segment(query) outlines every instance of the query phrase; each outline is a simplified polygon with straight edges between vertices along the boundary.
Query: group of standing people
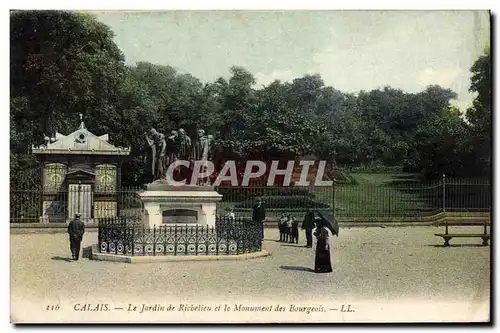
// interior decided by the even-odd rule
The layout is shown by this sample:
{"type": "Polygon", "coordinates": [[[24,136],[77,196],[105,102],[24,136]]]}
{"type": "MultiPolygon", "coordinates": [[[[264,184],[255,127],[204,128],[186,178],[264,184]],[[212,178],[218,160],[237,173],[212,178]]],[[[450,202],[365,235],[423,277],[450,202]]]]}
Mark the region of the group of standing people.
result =
{"type": "Polygon", "coordinates": [[[283,213],[278,223],[278,226],[280,234],[280,242],[287,242],[294,243],[298,244],[299,234],[298,227],[299,221],[289,214],[283,213]]]}
{"type": "MultiPolygon", "coordinates": [[[[333,234],[338,235],[339,230],[338,225],[335,220],[331,221],[327,219],[318,211],[308,210],[304,217],[301,229],[305,230],[306,242],[305,247],[312,248],[313,244],[313,235],[316,239],[315,266],[314,271],[317,273],[329,273],[333,271],[332,269],[330,251],[330,234],[328,230],[333,234]]],[[[278,226],[280,233],[280,242],[294,242],[298,244],[299,235],[298,226],[298,221],[289,214],[283,214],[278,222],[278,226]]],[[[252,220],[256,223],[260,224],[261,228],[261,240],[264,236],[265,207],[260,197],[253,207],[252,220]]]]}

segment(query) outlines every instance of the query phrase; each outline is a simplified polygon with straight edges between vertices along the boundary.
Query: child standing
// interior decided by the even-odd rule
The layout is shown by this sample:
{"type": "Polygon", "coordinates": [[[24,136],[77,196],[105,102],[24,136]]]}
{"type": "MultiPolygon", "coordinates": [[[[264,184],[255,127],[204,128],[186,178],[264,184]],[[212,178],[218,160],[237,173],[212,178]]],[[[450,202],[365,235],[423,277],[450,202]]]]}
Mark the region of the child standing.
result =
{"type": "Polygon", "coordinates": [[[278,221],[278,226],[280,234],[280,242],[285,242],[286,240],[286,230],[287,218],[285,214],[283,213],[280,218],[279,223],[278,221]]]}
{"type": "Polygon", "coordinates": [[[287,215],[286,226],[286,238],[285,242],[291,242],[292,238],[292,217],[289,215],[287,215]]]}
{"type": "Polygon", "coordinates": [[[289,217],[289,220],[290,218],[292,222],[291,233],[291,242],[294,243],[298,244],[299,236],[298,226],[299,222],[293,217],[289,217]]]}

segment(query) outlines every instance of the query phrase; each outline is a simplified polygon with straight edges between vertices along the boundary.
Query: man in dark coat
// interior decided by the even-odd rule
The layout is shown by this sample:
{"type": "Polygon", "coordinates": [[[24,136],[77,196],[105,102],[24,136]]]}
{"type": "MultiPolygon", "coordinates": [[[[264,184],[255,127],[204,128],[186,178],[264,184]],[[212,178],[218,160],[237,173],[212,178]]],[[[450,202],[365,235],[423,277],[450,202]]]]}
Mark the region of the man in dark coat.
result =
{"type": "Polygon", "coordinates": [[[301,228],[305,230],[306,237],[306,241],[307,243],[305,247],[311,248],[312,246],[312,231],[315,227],[314,223],[315,215],[313,211],[310,210],[309,209],[304,218],[301,228]]]}
{"type": "Polygon", "coordinates": [[[76,213],[74,219],[69,223],[68,228],[68,232],[70,240],[70,247],[72,254],[72,260],[79,260],[81,242],[83,238],[85,231],[85,226],[84,222],[80,220],[80,213],[76,213]]]}
{"type": "Polygon", "coordinates": [[[252,219],[254,223],[260,224],[261,226],[261,237],[263,240],[264,236],[264,228],[265,212],[265,208],[263,204],[261,199],[259,198],[256,203],[253,207],[252,219]]]}

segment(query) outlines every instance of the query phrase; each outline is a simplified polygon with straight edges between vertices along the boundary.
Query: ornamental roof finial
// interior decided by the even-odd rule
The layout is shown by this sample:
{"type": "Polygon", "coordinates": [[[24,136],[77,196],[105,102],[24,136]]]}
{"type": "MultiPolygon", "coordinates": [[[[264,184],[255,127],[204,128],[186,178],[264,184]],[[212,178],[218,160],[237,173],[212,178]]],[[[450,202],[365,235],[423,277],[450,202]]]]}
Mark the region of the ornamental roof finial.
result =
{"type": "Polygon", "coordinates": [[[84,123],[83,120],[83,114],[81,113],[79,113],[79,115],[81,123],[79,129],[84,129],[86,128],[84,123]]]}

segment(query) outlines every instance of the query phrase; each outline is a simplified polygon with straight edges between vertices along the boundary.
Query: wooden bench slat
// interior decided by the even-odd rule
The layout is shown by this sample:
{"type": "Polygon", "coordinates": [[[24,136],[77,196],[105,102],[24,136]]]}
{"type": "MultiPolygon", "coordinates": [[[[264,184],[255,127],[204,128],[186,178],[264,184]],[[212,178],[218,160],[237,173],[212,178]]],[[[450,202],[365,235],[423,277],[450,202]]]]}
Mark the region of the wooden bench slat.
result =
{"type": "Polygon", "coordinates": [[[445,234],[440,233],[436,233],[435,236],[443,237],[444,241],[444,246],[450,246],[449,241],[453,238],[460,238],[475,237],[482,238],[483,246],[488,245],[488,241],[489,241],[491,237],[488,233],[487,227],[490,226],[491,228],[491,220],[487,219],[483,220],[475,220],[471,221],[453,220],[444,222],[445,228],[445,234]],[[483,226],[483,233],[479,234],[480,233],[469,233],[453,234],[449,233],[449,226],[462,226],[460,227],[468,226],[483,226]]]}
{"type": "MultiPolygon", "coordinates": [[[[473,226],[484,226],[485,224],[485,222],[481,222],[473,223],[475,222],[469,223],[470,222],[465,223],[453,222],[440,222],[435,224],[438,226],[443,226],[447,224],[449,226],[456,226],[460,227],[473,226]]],[[[490,227],[491,225],[492,224],[488,222],[487,224],[486,222],[486,226],[490,227]]]]}

